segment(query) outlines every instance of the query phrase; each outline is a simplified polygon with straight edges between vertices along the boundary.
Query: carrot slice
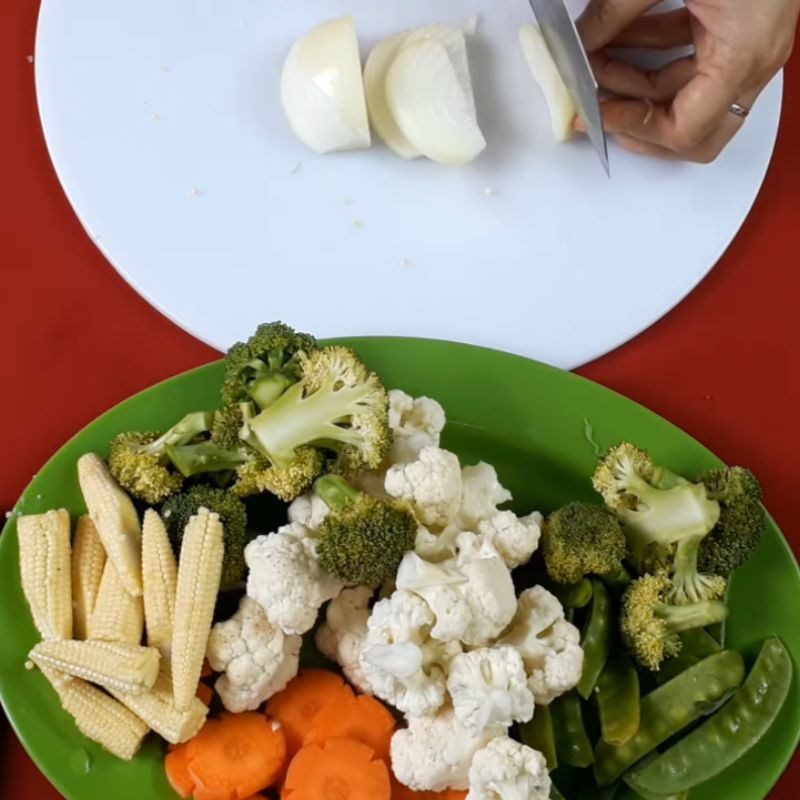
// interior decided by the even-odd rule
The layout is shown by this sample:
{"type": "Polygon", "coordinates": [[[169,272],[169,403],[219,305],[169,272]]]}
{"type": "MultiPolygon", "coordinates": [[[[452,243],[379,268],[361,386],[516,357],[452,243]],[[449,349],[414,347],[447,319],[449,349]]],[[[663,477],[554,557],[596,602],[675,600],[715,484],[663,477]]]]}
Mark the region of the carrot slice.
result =
{"type": "Polygon", "coordinates": [[[378,758],[372,749],[363,743],[348,739],[330,739],[321,744],[312,743],[304,746],[291,762],[281,794],[281,800],[391,800],[391,787],[388,767],[382,759],[378,758]]]}
{"type": "Polygon", "coordinates": [[[266,706],[267,714],[281,722],[286,738],[288,757],[291,759],[303,745],[304,739],[312,721],[321,710],[327,706],[340,707],[355,698],[353,692],[341,676],[331,671],[316,669],[304,670],[280,692],[270,698],[266,706]]]}
{"type": "Polygon", "coordinates": [[[196,695],[206,706],[210,706],[213,698],[213,691],[211,687],[201,681],[198,685],[196,695]]]}
{"type": "Polygon", "coordinates": [[[204,659],[201,669],[200,678],[206,678],[212,676],[214,673],[207,659],[204,659]]]}
{"type": "Polygon", "coordinates": [[[188,749],[186,744],[171,746],[164,760],[164,765],[167,779],[174,791],[182,798],[188,798],[192,796],[195,787],[195,783],[188,771],[187,753],[188,749]]]}
{"type": "Polygon", "coordinates": [[[286,759],[286,741],[280,725],[259,713],[224,714],[218,719],[209,720],[201,730],[188,744],[187,758],[189,775],[195,782],[195,800],[233,800],[250,796],[274,784],[281,773],[286,759]]]}
{"type": "Polygon", "coordinates": [[[320,744],[329,739],[336,738],[349,738],[363,743],[372,748],[378,756],[388,762],[391,739],[396,727],[395,718],[381,702],[366,694],[351,698],[347,703],[328,704],[315,715],[304,740],[305,744],[314,743],[320,744]]]}
{"type": "Polygon", "coordinates": [[[452,790],[446,790],[441,792],[427,791],[414,791],[399,782],[395,778],[392,781],[392,789],[391,800],[465,800],[468,791],[452,790]]]}

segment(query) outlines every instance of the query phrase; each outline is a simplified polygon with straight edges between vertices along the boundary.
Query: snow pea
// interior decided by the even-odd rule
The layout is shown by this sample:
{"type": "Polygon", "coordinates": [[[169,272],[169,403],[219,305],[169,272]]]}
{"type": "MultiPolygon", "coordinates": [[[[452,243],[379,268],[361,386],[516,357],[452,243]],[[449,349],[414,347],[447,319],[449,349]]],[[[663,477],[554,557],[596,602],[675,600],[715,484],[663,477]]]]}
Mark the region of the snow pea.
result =
{"type": "Polygon", "coordinates": [[[557,598],[565,609],[581,609],[588,605],[592,598],[593,592],[592,582],[587,578],[583,578],[579,582],[571,584],[553,584],[548,588],[557,598]]]}
{"type": "Polygon", "coordinates": [[[564,796],[559,790],[554,783],[551,783],[551,787],[549,795],[550,800],[567,800],[564,796]]]}
{"type": "Polygon", "coordinates": [[[586,700],[591,695],[598,678],[604,667],[610,651],[612,636],[612,613],[611,600],[608,590],[603,582],[597,578],[592,578],[593,596],[591,610],[582,632],[581,643],[584,653],[584,660],[582,676],[577,686],[578,693],[586,700]]]}
{"type": "Polygon", "coordinates": [[[600,720],[602,740],[612,745],[622,745],[629,741],[638,731],[640,722],[640,690],[638,674],[631,660],[625,656],[609,660],[599,678],[595,692],[600,720]]]}
{"type": "Polygon", "coordinates": [[[780,639],[772,638],[765,641],[754,665],[743,684],[728,703],[713,716],[652,762],[633,772],[630,777],[631,784],[640,792],[678,793],[710,779],[739,759],[762,739],[782,708],[790,687],[793,671],[791,659],[780,639]]]}
{"type": "Polygon", "coordinates": [[[624,745],[612,745],[602,741],[596,746],[594,771],[597,782],[602,786],[612,783],[630,767],[665,741],[682,730],[705,713],[709,706],[725,696],[731,689],[739,686],[744,678],[745,668],[741,655],[734,651],[723,651],[706,658],[643,697],[640,706],[640,726],[636,734],[624,745]]]}
{"type": "Polygon", "coordinates": [[[537,706],[533,718],[528,722],[520,725],[520,736],[522,743],[542,753],[546,760],[548,771],[552,771],[558,767],[558,763],[552,717],[549,706],[537,706]]]}
{"type": "Polygon", "coordinates": [[[572,766],[582,768],[590,766],[594,759],[592,747],[584,726],[581,707],[581,699],[575,691],[570,691],[553,702],[550,707],[551,711],[556,749],[559,762],[572,766]]]}
{"type": "Polygon", "coordinates": [[[659,672],[655,674],[655,679],[658,684],[664,683],[698,662],[702,659],[722,649],[718,642],[704,629],[696,629],[680,633],[682,647],[679,655],[667,661],[659,672]]]}

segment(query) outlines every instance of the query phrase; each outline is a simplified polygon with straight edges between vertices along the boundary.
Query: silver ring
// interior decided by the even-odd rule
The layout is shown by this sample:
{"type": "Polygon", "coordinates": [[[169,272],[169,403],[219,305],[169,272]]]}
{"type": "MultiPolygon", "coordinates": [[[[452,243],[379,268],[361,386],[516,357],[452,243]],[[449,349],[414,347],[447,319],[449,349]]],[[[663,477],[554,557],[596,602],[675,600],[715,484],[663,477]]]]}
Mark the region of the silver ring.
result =
{"type": "Polygon", "coordinates": [[[751,109],[737,103],[735,103],[729,109],[730,113],[742,119],[745,119],[749,116],[751,109]]]}

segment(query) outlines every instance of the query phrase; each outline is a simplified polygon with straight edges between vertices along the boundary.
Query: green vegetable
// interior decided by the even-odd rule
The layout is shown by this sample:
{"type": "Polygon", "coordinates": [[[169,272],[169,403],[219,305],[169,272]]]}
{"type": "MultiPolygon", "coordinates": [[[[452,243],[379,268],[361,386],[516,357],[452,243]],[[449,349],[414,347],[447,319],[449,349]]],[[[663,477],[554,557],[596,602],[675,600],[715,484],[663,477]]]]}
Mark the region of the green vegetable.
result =
{"type": "Polygon", "coordinates": [[[551,786],[549,796],[550,800],[567,800],[564,796],[558,789],[554,783],[551,783],[551,786]]]}
{"type": "Polygon", "coordinates": [[[626,550],[626,543],[619,523],[615,516],[602,506],[576,502],[572,502],[550,514],[545,520],[542,531],[542,544],[547,573],[557,583],[578,583],[585,575],[615,572],[621,569],[626,550]]]}
{"type": "Polygon", "coordinates": [[[183,478],[173,467],[168,456],[167,446],[187,444],[199,435],[208,431],[211,425],[211,414],[196,412],[187,415],[165,433],[151,432],[125,432],[116,436],[110,443],[109,462],[110,471],[123,488],[135,497],[151,504],[159,503],[182,488],[183,478]]]}
{"type": "Polygon", "coordinates": [[[581,609],[588,605],[592,598],[593,592],[592,582],[587,578],[583,578],[579,582],[571,584],[554,584],[548,585],[548,589],[559,601],[565,609],[581,609]]]}
{"type": "Polygon", "coordinates": [[[184,530],[189,520],[202,507],[219,514],[224,530],[224,553],[220,591],[226,591],[243,588],[246,571],[246,564],[244,556],[244,548],[252,537],[247,530],[247,515],[245,507],[241,500],[228,490],[203,485],[199,485],[169,498],[161,507],[161,514],[173,545],[175,552],[179,554],[184,530]]]}
{"type": "Polygon", "coordinates": [[[604,667],[610,651],[612,636],[612,609],[608,589],[598,578],[592,578],[593,596],[591,611],[582,631],[581,643],[584,653],[584,659],[582,675],[577,687],[578,692],[585,700],[590,696],[604,667]]]}
{"type": "Polygon", "coordinates": [[[716,623],[727,617],[728,608],[721,601],[707,601],[684,605],[673,605],[667,599],[672,582],[663,574],[643,576],[632,583],[623,596],[620,617],[620,631],[625,645],[633,657],[643,666],[657,672],[663,661],[680,653],[682,643],[677,633],[716,623]]]}
{"type": "Polygon", "coordinates": [[[571,691],[558,698],[550,705],[557,756],[559,763],[581,768],[590,766],[594,760],[591,743],[586,732],[582,715],[581,700],[577,692],[571,691]]]}
{"type": "Polygon", "coordinates": [[[520,724],[519,729],[522,743],[542,753],[546,760],[548,771],[554,771],[558,766],[558,762],[552,716],[549,706],[537,706],[533,718],[528,722],[520,724]]]}
{"type": "Polygon", "coordinates": [[[350,584],[376,586],[395,577],[399,564],[406,552],[414,548],[418,524],[410,508],[400,501],[376,499],[352,487],[343,477],[328,474],[315,482],[315,491],[331,509],[319,528],[320,539],[317,551],[320,565],[329,572],[350,584]]]}
{"type": "Polygon", "coordinates": [[[695,628],[680,633],[681,646],[681,653],[687,655],[694,656],[700,659],[721,651],[722,647],[704,628],[695,628]]]}
{"type": "Polygon", "coordinates": [[[623,656],[612,659],[606,665],[599,678],[596,690],[596,696],[600,721],[602,740],[611,745],[624,745],[638,732],[640,721],[640,690],[638,674],[630,659],[623,656]]]}
{"type": "Polygon", "coordinates": [[[641,699],[639,731],[624,745],[615,746],[602,741],[596,747],[594,769],[597,782],[602,786],[611,784],[629,768],[672,736],[678,733],[705,713],[709,707],[742,683],[745,670],[741,655],[734,651],[723,651],[705,659],[651,692],[641,699]]]}
{"type": "Polygon", "coordinates": [[[783,706],[791,684],[793,670],[790,656],[779,639],[773,637],[765,642],[749,675],[730,701],[704,723],[650,763],[632,772],[630,782],[638,792],[678,793],[689,790],[696,785],[710,779],[739,759],[763,738],[783,706]]]}

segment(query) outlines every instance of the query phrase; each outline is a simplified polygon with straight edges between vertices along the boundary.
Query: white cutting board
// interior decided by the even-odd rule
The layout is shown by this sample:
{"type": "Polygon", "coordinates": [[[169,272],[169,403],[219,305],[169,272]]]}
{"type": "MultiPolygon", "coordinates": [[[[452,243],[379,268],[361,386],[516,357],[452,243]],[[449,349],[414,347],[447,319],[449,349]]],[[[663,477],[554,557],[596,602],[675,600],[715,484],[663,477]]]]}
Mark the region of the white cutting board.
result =
{"type": "Polygon", "coordinates": [[[221,0],[109,2],[105,0],[42,0],[36,50],[36,82],[42,122],[53,163],[77,215],[110,262],[151,303],[195,336],[221,349],[250,332],[257,323],[278,318],[319,335],[413,335],[459,340],[506,349],[571,369],[627,341],[679,302],[715,264],[741,226],[761,185],[774,146],[781,103],[781,77],[766,90],[738,139],[712,167],[652,162],[611,147],[612,180],[608,180],[587,140],[557,146],[552,140],[546,107],[517,46],[517,27],[533,17],[526,0],[221,0]],[[478,13],[480,27],[469,47],[479,115],[489,146],[478,161],[462,169],[400,160],[378,142],[370,151],[319,157],[307,151],[290,133],[279,104],[279,69],[293,40],[319,21],[345,14],[355,16],[364,54],[381,38],[405,28],[438,21],[460,23],[478,13]]]}

